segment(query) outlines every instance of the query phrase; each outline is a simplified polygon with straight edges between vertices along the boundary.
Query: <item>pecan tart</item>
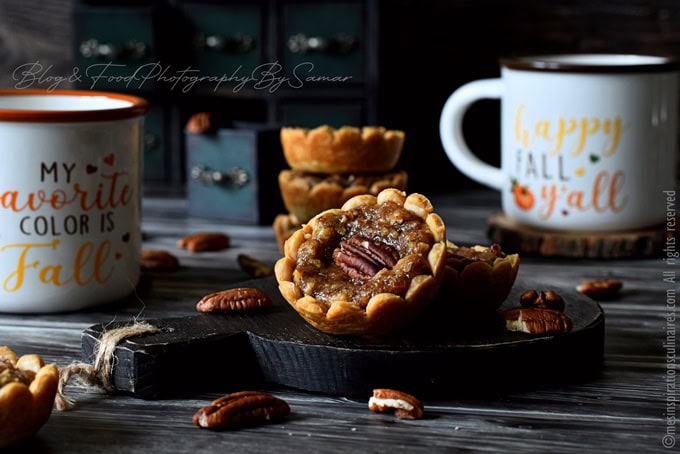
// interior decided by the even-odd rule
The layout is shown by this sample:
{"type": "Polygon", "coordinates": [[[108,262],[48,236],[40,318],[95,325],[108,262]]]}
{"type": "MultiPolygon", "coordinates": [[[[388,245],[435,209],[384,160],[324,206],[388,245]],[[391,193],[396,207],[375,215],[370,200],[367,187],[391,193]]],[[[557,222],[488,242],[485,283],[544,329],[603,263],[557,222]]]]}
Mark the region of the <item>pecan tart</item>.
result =
{"type": "Polygon", "coordinates": [[[366,194],[376,195],[385,188],[406,189],[407,179],[407,173],[403,171],[381,174],[335,174],[329,175],[308,173],[291,170],[284,170],[279,173],[279,185],[284,204],[287,210],[294,215],[300,223],[306,222],[315,215],[328,209],[341,207],[344,202],[357,195],[366,194]]]}
{"type": "Polygon", "coordinates": [[[476,245],[471,247],[458,246],[447,240],[445,275],[439,294],[437,308],[458,311],[474,315],[486,315],[497,310],[508,296],[514,284],[518,271],[520,260],[517,254],[506,255],[498,244],[487,246],[476,245]]]}
{"type": "Polygon", "coordinates": [[[327,210],[317,215],[299,229],[285,242],[284,255],[275,265],[275,273],[281,294],[296,311],[311,325],[325,332],[335,334],[384,334],[403,327],[425,309],[440,286],[443,275],[446,252],[445,225],[427,198],[420,194],[407,195],[401,191],[389,187],[375,196],[367,194],[353,197],[340,208],[327,210]]]}
{"type": "Polygon", "coordinates": [[[27,437],[38,431],[48,419],[52,410],[57,389],[59,374],[55,365],[45,365],[41,357],[37,355],[24,355],[19,359],[12,350],[5,346],[0,346],[0,448],[27,437]]]}
{"type": "Polygon", "coordinates": [[[362,128],[346,126],[336,129],[325,125],[312,129],[285,127],[281,129],[280,136],[285,159],[291,168],[298,171],[327,174],[342,173],[376,173],[387,172],[394,168],[401,155],[405,135],[403,131],[389,130],[383,127],[367,126],[362,128]]]}

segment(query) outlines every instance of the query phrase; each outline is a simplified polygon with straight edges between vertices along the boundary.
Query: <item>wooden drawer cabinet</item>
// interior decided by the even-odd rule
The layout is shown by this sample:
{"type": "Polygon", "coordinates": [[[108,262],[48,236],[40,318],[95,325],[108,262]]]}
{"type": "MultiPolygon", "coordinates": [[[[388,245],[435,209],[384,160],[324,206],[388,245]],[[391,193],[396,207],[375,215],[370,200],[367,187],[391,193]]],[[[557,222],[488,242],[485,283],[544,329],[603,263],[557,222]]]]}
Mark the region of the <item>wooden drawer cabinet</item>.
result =
{"type": "MultiPolygon", "coordinates": [[[[315,2],[307,0],[142,0],[136,1],[78,0],[74,11],[76,63],[81,72],[105,71],[95,84],[91,77],[84,77],[77,88],[127,92],[146,97],[153,106],[146,119],[145,182],[154,186],[181,187],[208,196],[200,203],[211,205],[211,194],[223,193],[197,186],[191,179],[190,159],[196,146],[208,147],[208,143],[198,138],[187,140],[182,129],[187,118],[197,111],[218,112],[222,120],[257,122],[271,126],[294,125],[310,127],[326,124],[334,126],[376,124],[377,44],[377,0],[346,0],[315,2]]],[[[213,160],[240,155],[238,149],[214,154],[213,160]]],[[[216,142],[213,147],[226,143],[226,139],[216,142]]],[[[227,203],[217,197],[215,203],[227,203]]]]}

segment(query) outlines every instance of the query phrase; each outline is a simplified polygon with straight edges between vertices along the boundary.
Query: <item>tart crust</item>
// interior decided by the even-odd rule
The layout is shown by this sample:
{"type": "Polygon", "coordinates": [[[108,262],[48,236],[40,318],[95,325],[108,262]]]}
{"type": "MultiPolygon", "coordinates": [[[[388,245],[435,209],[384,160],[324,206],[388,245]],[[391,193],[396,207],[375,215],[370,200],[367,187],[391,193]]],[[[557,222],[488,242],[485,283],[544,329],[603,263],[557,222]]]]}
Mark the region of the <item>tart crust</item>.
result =
{"type": "Polygon", "coordinates": [[[376,195],[381,191],[387,188],[406,189],[407,179],[407,173],[403,171],[381,174],[362,175],[350,174],[337,174],[329,175],[313,174],[291,170],[284,170],[279,173],[278,180],[283,201],[287,210],[296,217],[299,223],[304,223],[317,214],[328,209],[341,207],[344,202],[357,195],[366,194],[376,195]]]}
{"type": "Polygon", "coordinates": [[[0,359],[2,383],[0,383],[0,447],[6,446],[16,441],[27,437],[38,431],[48,419],[52,410],[57,389],[59,375],[57,367],[53,364],[45,365],[41,357],[37,355],[24,355],[18,359],[12,350],[4,346],[0,346],[0,359]]]}
{"type": "Polygon", "coordinates": [[[392,170],[400,158],[405,136],[404,131],[388,130],[384,127],[368,126],[362,128],[346,126],[337,129],[324,125],[313,129],[290,127],[281,128],[280,136],[285,158],[291,168],[298,171],[327,174],[342,173],[380,173],[392,170]]]}
{"type": "Polygon", "coordinates": [[[520,259],[518,254],[507,255],[501,251],[498,245],[487,246],[477,245],[469,247],[461,247],[447,240],[447,247],[445,275],[439,294],[437,308],[479,316],[483,316],[491,314],[499,308],[508,296],[514,284],[519,269],[520,259]]]}
{"type": "Polygon", "coordinates": [[[273,221],[273,227],[279,248],[281,252],[284,252],[284,245],[286,240],[296,231],[303,225],[301,224],[293,214],[278,214],[273,221]]]}
{"type": "MultiPolygon", "coordinates": [[[[282,296],[308,323],[322,331],[333,334],[383,334],[394,331],[406,325],[425,309],[439,288],[443,277],[446,252],[446,228],[440,216],[435,213],[429,199],[416,193],[407,196],[404,192],[389,187],[375,196],[366,194],[353,197],[340,208],[327,210],[317,215],[295,232],[284,244],[284,257],[278,260],[275,266],[275,273],[282,296]],[[368,246],[372,249],[393,252],[394,264],[377,266],[368,276],[357,277],[342,266],[336,256],[348,243],[368,246]]],[[[351,254],[344,252],[346,258],[351,254]]]]}

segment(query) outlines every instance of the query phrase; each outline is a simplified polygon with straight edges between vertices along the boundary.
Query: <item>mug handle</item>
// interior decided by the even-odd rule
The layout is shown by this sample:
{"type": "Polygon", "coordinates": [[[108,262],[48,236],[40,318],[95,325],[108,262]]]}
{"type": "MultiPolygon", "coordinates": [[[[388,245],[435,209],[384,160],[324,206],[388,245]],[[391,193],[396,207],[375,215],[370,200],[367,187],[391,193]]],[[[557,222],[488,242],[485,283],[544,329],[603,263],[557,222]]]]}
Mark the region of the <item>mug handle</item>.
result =
{"type": "Polygon", "coordinates": [[[504,92],[504,83],[499,77],[492,79],[483,79],[467,83],[460,87],[452,93],[444,105],[440,118],[440,137],[445,151],[450,161],[464,174],[474,180],[497,190],[502,190],[505,178],[501,169],[485,163],[472,153],[465,142],[463,135],[462,126],[463,117],[470,106],[475,102],[481,99],[500,99],[504,92]]]}

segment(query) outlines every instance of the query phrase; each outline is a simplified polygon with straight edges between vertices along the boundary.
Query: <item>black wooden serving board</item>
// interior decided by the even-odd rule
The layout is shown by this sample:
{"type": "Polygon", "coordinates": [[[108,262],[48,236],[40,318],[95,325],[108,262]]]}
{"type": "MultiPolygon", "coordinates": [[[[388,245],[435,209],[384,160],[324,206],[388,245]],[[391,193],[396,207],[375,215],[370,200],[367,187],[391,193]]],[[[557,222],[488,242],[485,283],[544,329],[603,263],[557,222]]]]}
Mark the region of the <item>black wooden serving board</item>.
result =
{"type": "MultiPolygon", "coordinates": [[[[124,340],[116,347],[113,380],[117,391],[148,399],[175,396],[193,392],[229,390],[269,383],[334,395],[364,395],[377,387],[398,388],[424,396],[449,394],[502,391],[507,389],[588,378],[599,370],[602,362],[604,341],[604,314],[597,303],[572,289],[556,289],[566,300],[566,313],[574,322],[574,329],[568,334],[553,336],[535,336],[505,330],[500,317],[477,321],[465,317],[443,316],[429,311],[407,328],[389,337],[371,338],[325,334],[306,323],[282,298],[273,277],[237,283],[231,287],[256,287],[265,291],[273,300],[273,307],[258,312],[219,314],[199,314],[187,317],[145,320],[161,331],[124,340]]],[[[125,326],[124,322],[97,324],[84,331],[82,337],[82,358],[90,363],[99,338],[105,330],[125,326]]],[[[519,279],[501,309],[516,306],[520,293],[529,288],[544,289],[542,285],[519,279]]]]}

